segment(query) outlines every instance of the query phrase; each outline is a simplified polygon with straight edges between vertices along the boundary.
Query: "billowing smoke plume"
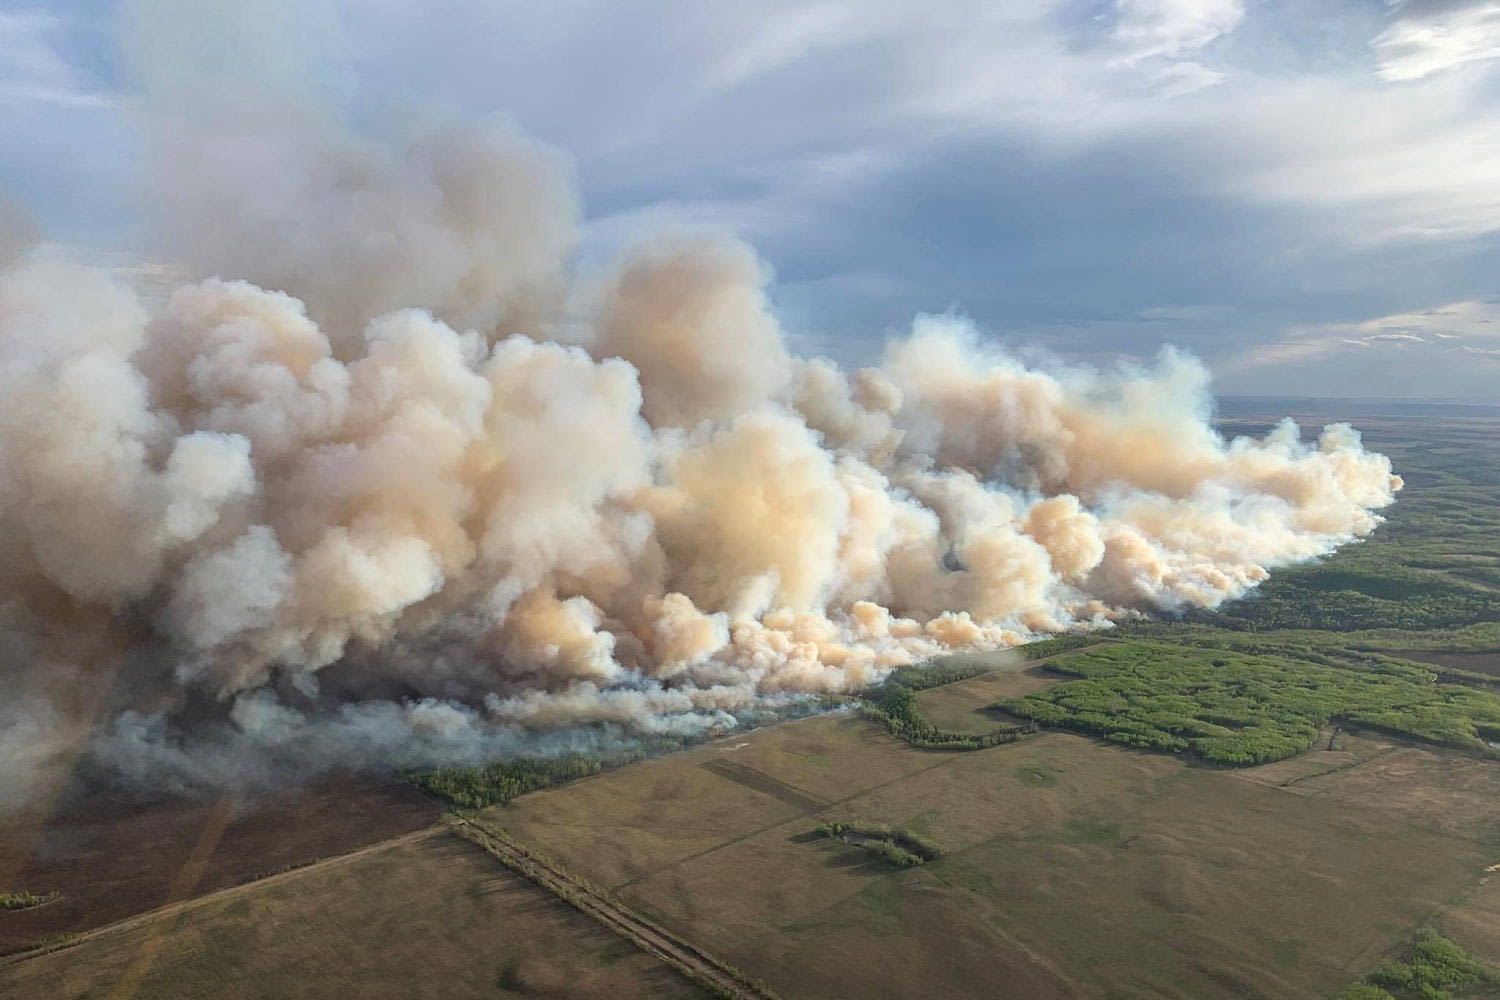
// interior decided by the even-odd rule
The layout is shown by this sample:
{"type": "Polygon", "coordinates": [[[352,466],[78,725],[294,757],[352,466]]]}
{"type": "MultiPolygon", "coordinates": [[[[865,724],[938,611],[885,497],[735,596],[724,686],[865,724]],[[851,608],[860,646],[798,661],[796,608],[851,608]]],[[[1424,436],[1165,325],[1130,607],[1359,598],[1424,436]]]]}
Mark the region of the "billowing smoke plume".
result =
{"type": "Polygon", "coordinates": [[[0,798],[11,803],[78,753],[131,779],[185,789],[337,764],[436,762],[724,726],[760,706],[862,687],[899,665],[949,651],[1001,649],[1039,635],[1147,612],[1216,605],[1251,589],[1274,567],[1314,557],[1372,530],[1401,481],[1342,424],[1304,445],[1290,422],[1260,440],[1223,440],[1212,428],[1205,370],[1169,349],[1150,366],[1101,370],[1028,368],[954,317],[921,317],[876,366],[854,371],[790,354],[767,300],[768,269],[748,246],[728,238],[673,236],[627,249],[606,275],[569,279],[577,209],[556,155],[505,132],[428,131],[396,151],[295,115],[237,120],[236,142],[212,131],[190,143],[161,186],[179,201],[160,225],[194,278],[162,297],[11,243],[0,282],[0,609],[3,625],[0,798]]]}

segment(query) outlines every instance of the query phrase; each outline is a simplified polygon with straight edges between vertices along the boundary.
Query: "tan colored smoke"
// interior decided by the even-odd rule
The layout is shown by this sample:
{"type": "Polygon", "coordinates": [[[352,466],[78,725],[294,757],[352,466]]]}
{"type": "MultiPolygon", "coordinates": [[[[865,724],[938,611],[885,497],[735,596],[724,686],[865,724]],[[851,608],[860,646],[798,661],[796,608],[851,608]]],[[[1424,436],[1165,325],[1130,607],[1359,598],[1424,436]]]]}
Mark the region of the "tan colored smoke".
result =
{"type": "MultiPolygon", "coordinates": [[[[653,732],[732,724],[733,713],[805,693],[850,690],[916,659],[954,650],[1003,648],[1045,633],[1152,611],[1214,605],[1247,592],[1275,567],[1311,558],[1371,531],[1401,481],[1343,425],[1305,446],[1289,423],[1261,440],[1223,440],[1210,426],[1206,371],[1169,349],[1150,367],[1031,370],[954,318],[922,317],[877,366],[850,373],[825,360],[792,357],[766,301],[767,268],[739,241],[673,237],[632,248],[584,295],[565,282],[576,210],[550,153],[505,134],[428,134],[400,155],[294,117],[290,125],[254,120],[256,164],[227,164],[215,134],[193,148],[176,237],[195,279],[155,305],[102,272],[23,254],[0,273],[0,589],[8,647],[4,682],[56,715],[77,714],[61,693],[101,666],[63,661],[54,638],[65,625],[76,648],[121,647],[135,682],[105,701],[104,751],[124,773],[214,781],[253,758],[454,759],[532,746],[562,726],[653,732]],[[184,751],[174,715],[196,690],[232,707],[208,750],[184,751]],[[278,180],[243,200],[234,179],[246,168],[278,180]]],[[[0,746],[31,743],[17,721],[1,719],[0,746]]]]}

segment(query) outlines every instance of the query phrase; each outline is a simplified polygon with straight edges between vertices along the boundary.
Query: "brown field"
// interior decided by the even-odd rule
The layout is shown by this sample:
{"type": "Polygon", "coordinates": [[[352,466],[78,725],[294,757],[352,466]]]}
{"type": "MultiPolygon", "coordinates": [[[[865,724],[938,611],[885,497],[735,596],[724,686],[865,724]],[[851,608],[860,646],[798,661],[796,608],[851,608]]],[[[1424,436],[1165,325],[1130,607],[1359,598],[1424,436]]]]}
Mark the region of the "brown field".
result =
{"type": "Polygon", "coordinates": [[[92,933],[70,948],[0,966],[0,995],[74,1000],[135,997],[232,1000],[340,996],[367,998],[567,997],[618,1000],[704,996],[674,970],[499,865],[473,845],[440,828],[336,860],[236,888],[92,933]]]}
{"type": "Polygon", "coordinates": [[[1373,758],[1394,751],[1398,745],[1385,738],[1350,731],[1342,728],[1326,727],[1311,751],[1285,760],[1233,771],[1237,777],[1282,787],[1298,786],[1315,778],[1352,768],[1373,758]]]}
{"type": "Polygon", "coordinates": [[[970,679],[917,692],[916,696],[923,715],[940,728],[951,731],[981,733],[991,730],[1008,720],[987,709],[988,705],[999,699],[1026,695],[1058,683],[1062,678],[1058,675],[1045,673],[1041,667],[1020,661],[1013,667],[980,675],[970,679]]]}
{"type": "Polygon", "coordinates": [[[1388,816],[1393,822],[1461,838],[1495,855],[1487,863],[1500,860],[1500,765],[1454,752],[1442,752],[1400,744],[1388,752],[1375,755],[1346,770],[1308,778],[1294,786],[1299,793],[1388,816]]]}
{"type": "Polygon", "coordinates": [[[1442,915],[1439,926],[1442,932],[1473,953],[1493,959],[1500,955],[1500,871],[1491,873],[1456,905],[1442,915]]]}
{"type": "Polygon", "coordinates": [[[40,908],[0,913],[0,955],[18,951],[52,935],[88,930],[162,905],[172,899],[200,895],[290,867],[341,854],[434,824],[439,817],[438,807],[408,785],[364,779],[335,781],[251,803],[197,804],[177,800],[152,803],[94,797],[54,816],[41,827],[0,827],[0,891],[61,892],[61,898],[40,908]],[[189,866],[196,848],[202,856],[189,866]]]}
{"type": "MultiPolygon", "coordinates": [[[[1500,809],[1497,765],[1348,734],[1294,762],[1241,772],[1187,766],[1181,761],[1054,732],[973,754],[914,750],[848,715],[810,719],[740,736],[519,799],[481,817],[789,997],[1217,998],[1325,998],[1370,970],[1405,935],[1471,890],[1493,858],[1483,832],[1500,809]],[[824,816],[904,826],[935,839],[948,855],[919,869],[891,870],[852,848],[806,836],[824,816]],[[1474,801],[1490,793],[1495,807],[1474,801]]],[[[922,692],[923,710],[945,727],[1034,676],[1017,670],[922,692]]]]}
{"type": "Polygon", "coordinates": [[[1400,650],[1402,651],[1390,651],[1390,655],[1433,664],[1443,667],[1477,672],[1500,677],[1500,652],[1474,652],[1462,653],[1431,651],[1400,650]]]}

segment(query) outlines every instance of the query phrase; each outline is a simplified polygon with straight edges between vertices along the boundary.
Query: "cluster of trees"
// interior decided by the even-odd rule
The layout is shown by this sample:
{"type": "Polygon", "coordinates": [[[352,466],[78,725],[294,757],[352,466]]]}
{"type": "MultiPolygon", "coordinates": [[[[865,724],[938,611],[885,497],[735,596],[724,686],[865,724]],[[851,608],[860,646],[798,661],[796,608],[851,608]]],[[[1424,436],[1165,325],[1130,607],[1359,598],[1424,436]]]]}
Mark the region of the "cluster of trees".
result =
{"type": "Polygon", "coordinates": [[[1062,634],[1049,639],[1026,644],[1020,648],[1028,660],[1034,661],[1072,650],[1094,645],[1109,638],[1110,632],[1076,632],[1062,634]]]}
{"type": "Polygon", "coordinates": [[[1215,624],[1227,628],[1247,630],[1278,629],[1319,629],[1337,631],[1383,628],[1420,629],[1445,628],[1477,621],[1500,619],[1500,595],[1476,589],[1453,587],[1436,588],[1407,599],[1380,598],[1358,590],[1324,590],[1300,580],[1274,581],[1263,592],[1224,607],[1218,611],[1189,611],[1184,615],[1188,620],[1215,624]]]}
{"type": "Polygon", "coordinates": [[[507,802],[520,795],[592,775],[637,761],[690,746],[702,739],[701,735],[661,735],[643,739],[631,747],[600,754],[575,753],[556,757],[521,757],[482,765],[449,767],[424,771],[412,770],[403,772],[402,777],[424,791],[460,808],[476,809],[507,802]]]}
{"type": "Polygon", "coordinates": [[[1406,652],[1500,653],[1500,621],[1452,628],[1417,631],[1377,629],[1341,633],[1295,630],[1272,632],[1242,632],[1186,623],[1134,623],[1120,626],[1109,636],[1113,639],[1156,638],[1178,644],[1230,650],[1255,655],[1286,657],[1332,667],[1400,675],[1421,683],[1436,679],[1500,690],[1500,677],[1476,671],[1401,657],[1406,652]]]}
{"type": "Polygon", "coordinates": [[[947,657],[897,669],[887,677],[885,683],[899,685],[914,691],[959,682],[991,671],[994,667],[979,660],[961,657],[947,657]]]}
{"type": "Polygon", "coordinates": [[[1385,962],[1369,975],[1364,982],[1350,986],[1338,994],[1337,1000],[1455,1000],[1471,986],[1500,984],[1500,972],[1476,959],[1454,942],[1429,929],[1417,936],[1404,951],[1403,957],[1385,962]]]}
{"type": "Polygon", "coordinates": [[[894,867],[913,867],[940,858],[943,851],[931,840],[908,830],[881,825],[852,823],[841,821],[824,821],[812,832],[818,837],[838,839],[873,854],[894,867]]]}
{"type": "Polygon", "coordinates": [[[1322,726],[1335,719],[1432,743],[1491,753],[1485,738],[1500,726],[1500,696],[1490,691],[1433,682],[1433,675],[1395,660],[1361,669],[1352,664],[1334,666],[1283,657],[1136,640],[1108,643],[1049,663],[1046,669],[1072,679],[1031,695],[998,702],[996,707],[1036,723],[1090,733],[1118,743],[1176,753],[1190,752],[1211,763],[1240,766],[1279,760],[1310,749],[1322,726]]]}
{"type": "Polygon", "coordinates": [[[59,898],[60,893],[54,892],[43,894],[39,894],[26,891],[17,891],[15,892],[0,892],[0,910],[15,910],[35,907],[59,898]]]}
{"type": "Polygon", "coordinates": [[[1017,741],[1027,734],[1036,732],[1038,727],[1033,723],[1000,727],[983,734],[963,733],[943,730],[923,717],[913,691],[903,684],[890,679],[877,693],[873,702],[867,702],[862,711],[864,717],[883,726],[892,734],[916,748],[961,751],[979,750],[1017,741]]]}
{"type": "Polygon", "coordinates": [[[644,753],[628,752],[605,758],[576,754],[554,758],[519,758],[481,766],[444,768],[408,774],[407,778],[418,787],[461,808],[478,808],[507,802],[519,795],[567,781],[600,773],[604,769],[639,759],[644,753]]]}

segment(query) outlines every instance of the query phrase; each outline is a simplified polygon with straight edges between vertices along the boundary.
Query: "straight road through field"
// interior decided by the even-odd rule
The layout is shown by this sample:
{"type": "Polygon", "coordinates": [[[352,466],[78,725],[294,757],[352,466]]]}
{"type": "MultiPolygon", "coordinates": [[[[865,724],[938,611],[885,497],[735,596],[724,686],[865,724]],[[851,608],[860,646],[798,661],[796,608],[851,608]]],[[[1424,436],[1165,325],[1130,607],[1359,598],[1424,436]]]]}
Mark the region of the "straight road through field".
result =
{"type": "Polygon", "coordinates": [[[682,970],[691,978],[710,986],[722,995],[749,1000],[777,1000],[771,991],[751,981],[706,953],[663,928],[600,894],[544,860],[534,856],[519,846],[467,819],[455,816],[450,818],[456,831],[528,879],[550,891],[651,954],[682,970]]]}

